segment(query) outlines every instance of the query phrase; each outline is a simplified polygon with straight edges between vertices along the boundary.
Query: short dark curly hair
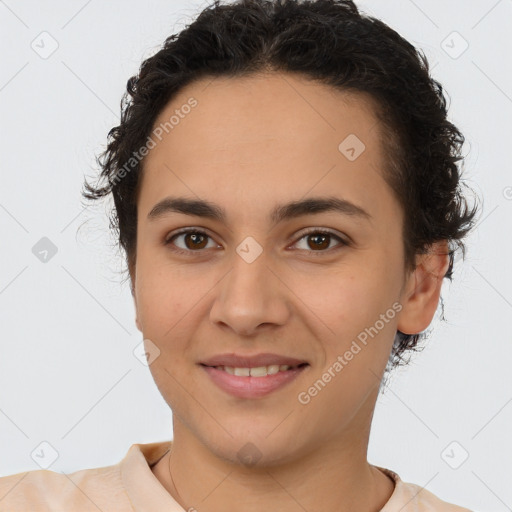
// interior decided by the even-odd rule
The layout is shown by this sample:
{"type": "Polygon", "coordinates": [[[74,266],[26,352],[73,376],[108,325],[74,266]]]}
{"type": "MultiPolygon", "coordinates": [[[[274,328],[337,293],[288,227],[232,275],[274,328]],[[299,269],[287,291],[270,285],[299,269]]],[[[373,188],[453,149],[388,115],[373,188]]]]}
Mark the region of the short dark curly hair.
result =
{"type": "MultiPolygon", "coordinates": [[[[121,103],[121,123],[109,131],[107,149],[96,159],[102,170],[95,187],[85,181],[82,195],[88,200],[96,200],[112,193],[115,205],[109,220],[125,256],[130,276],[135,267],[137,212],[136,201],[139,190],[144,159],[137,156],[153,129],[156,118],[172,98],[188,84],[204,77],[238,77],[267,72],[293,73],[343,91],[364,94],[374,100],[375,113],[382,124],[381,136],[386,152],[383,175],[405,212],[403,235],[406,271],[415,269],[415,254],[423,253],[436,241],[449,240],[450,262],[445,277],[452,279],[455,249],[465,250],[463,239],[473,227],[477,207],[470,208],[462,191],[462,171],[458,168],[465,136],[447,119],[447,108],[442,86],[430,76],[426,56],[383,22],[360,12],[354,3],[348,0],[240,0],[226,5],[215,0],[179,33],[169,36],[156,54],[142,62],[138,74],[129,78],[121,103]]],[[[410,351],[422,349],[417,345],[424,333],[409,335],[397,331],[387,370],[407,362],[403,356],[410,351]]]]}

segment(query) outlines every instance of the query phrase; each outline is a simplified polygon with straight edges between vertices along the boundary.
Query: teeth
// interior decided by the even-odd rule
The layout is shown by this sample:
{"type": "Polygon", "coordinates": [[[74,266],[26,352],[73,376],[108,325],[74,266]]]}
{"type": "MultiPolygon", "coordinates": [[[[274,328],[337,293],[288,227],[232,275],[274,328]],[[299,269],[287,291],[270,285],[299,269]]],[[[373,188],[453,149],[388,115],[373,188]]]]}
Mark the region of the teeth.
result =
{"type": "Polygon", "coordinates": [[[223,370],[232,375],[243,376],[264,377],[268,375],[272,375],[277,373],[280,371],[286,371],[292,367],[288,365],[271,365],[267,366],[258,367],[250,368],[246,368],[223,366],[219,366],[215,368],[223,370]]]}
{"type": "MultiPolygon", "coordinates": [[[[263,366],[264,367],[254,367],[250,369],[250,375],[256,377],[263,377],[267,375],[267,367],[263,366]]],[[[249,373],[249,369],[245,369],[243,370],[247,370],[247,376],[249,373]]]]}
{"type": "MultiPolygon", "coordinates": [[[[280,370],[280,366],[278,365],[270,365],[267,367],[267,371],[266,373],[270,375],[278,373],[280,370]]],[[[285,366],[287,365],[283,365],[283,369],[285,369],[285,366]]]]}
{"type": "Polygon", "coordinates": [[[250,376],[250,369],[248,368],[241,368],[235,367],[234,370],[234,375],[239,376],[250,376]]]}

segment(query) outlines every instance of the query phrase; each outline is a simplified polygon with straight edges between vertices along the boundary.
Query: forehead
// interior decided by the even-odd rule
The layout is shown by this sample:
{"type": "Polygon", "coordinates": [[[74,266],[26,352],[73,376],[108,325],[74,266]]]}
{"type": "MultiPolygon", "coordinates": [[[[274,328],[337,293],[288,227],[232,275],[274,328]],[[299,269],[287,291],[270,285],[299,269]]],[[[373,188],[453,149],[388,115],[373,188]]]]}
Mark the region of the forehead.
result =
{"type": "Polygon", "coordinates": [[[153,133],[160,127],[160,133],[144,162],[143,183],[143,206],[147,210],[168,191],[174,195],[184,194],[210,198],[214,196],[219,203],[239,201],[242,207],[276,195],[276,201],[295,200],[311,192],[318,196],[337,190],[350,201],[369,204],[374,200],[375,187],[387,187],[381,175],[384,157],[380,134],[381,126],[375,115],[375,104],[368,95],[345,92],[292,74],[271,73],[240,78],[205,78],[188,85],[166,105],[155,122],[153,133]]]}
{"type": "MultiPolygon", "coordinates": [[[[188,85],[175,96],[162,111],[155,122],[153,127],[164,126],[167,121],[183,110],[189,112],[174,118],[175,125],[162,134],[176,156],[181,156],[183,150],[189,160],[204,152],[225,153],[240,160],[244,156],[257,157],[257,152],[251,146],[274,142],[294,149],[294,154],[306,153],[316,142],[325,141],[318,150],[325,150],[330,147],[337,151],[339,142],[349,134],[357,135],[371,146],[370,150],[380,150],[378,124],[374,111],[376,104],[368,94],[341,91],[297,75],[280,73],[270,73],[239,78],[205,78],[188,85]],[[197,104],[192,108],[187,106],[192,97],[197,104]],[[236,156],[229,150],[235,147],[240,150],[236,156]]],[[[165,152],[164,144],[160,144],[154,153],[165,152]]]]}

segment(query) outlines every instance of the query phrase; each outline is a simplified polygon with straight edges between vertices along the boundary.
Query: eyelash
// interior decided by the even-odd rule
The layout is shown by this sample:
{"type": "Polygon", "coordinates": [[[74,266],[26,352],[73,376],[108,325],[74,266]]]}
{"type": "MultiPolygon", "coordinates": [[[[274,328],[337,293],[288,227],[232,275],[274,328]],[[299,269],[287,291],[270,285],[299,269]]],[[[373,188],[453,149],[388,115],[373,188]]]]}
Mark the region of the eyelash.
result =
{"type": "MultiPolygon", "coordinates": [[[[326,235],[334,238],[341,243],[334,248],[316,251],[310,250],[305,251],[311,253],[316,257],[337,249],[336,247],[340,248],[351,245],[348,241],[343,239],[339,236],[330,231],[316,228],[311,228],[305,232],[297,239],[295,243],[300,241],[307,236],[313,234],[326,235]]],[[[192,233],[202,235],[212,239],[206,232],[196,228],[187,228],[172,234],[165,239],[164,245],[171,246],[174,239],[180,235],[192,233]]],[[[171,250],[179,254],[184,254],[191,257],[191,253],[199,253],[204,252],[205,249],[195,251],[178,248],[175,245],[171,250]]]]}

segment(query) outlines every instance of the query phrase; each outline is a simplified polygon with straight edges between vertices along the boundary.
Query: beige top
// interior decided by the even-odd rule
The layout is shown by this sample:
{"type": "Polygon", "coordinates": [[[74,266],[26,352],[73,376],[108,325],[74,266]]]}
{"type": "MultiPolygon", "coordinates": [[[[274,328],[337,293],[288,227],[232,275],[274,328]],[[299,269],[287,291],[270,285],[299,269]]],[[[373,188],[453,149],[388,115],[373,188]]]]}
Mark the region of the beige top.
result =
{"type": "MultiPolygon", "coordinates": [[[[121,462],[111,466],[81,470],[68,474],[45,470],[33,470],[0,478],[0,512],[132,512],[184,512],[184,510],[167,491],[151,471],[151,467],[157,463],[170,448],[172,441],[144,444],[133,444],[121,462]]],[[[395,491],[380,512],[472,512],[468,509],[453,505],[441,500],[428,491],[417,485],[403,482],[396,473],[388,469],[377,467],[395,481],[395,491]]]]}

